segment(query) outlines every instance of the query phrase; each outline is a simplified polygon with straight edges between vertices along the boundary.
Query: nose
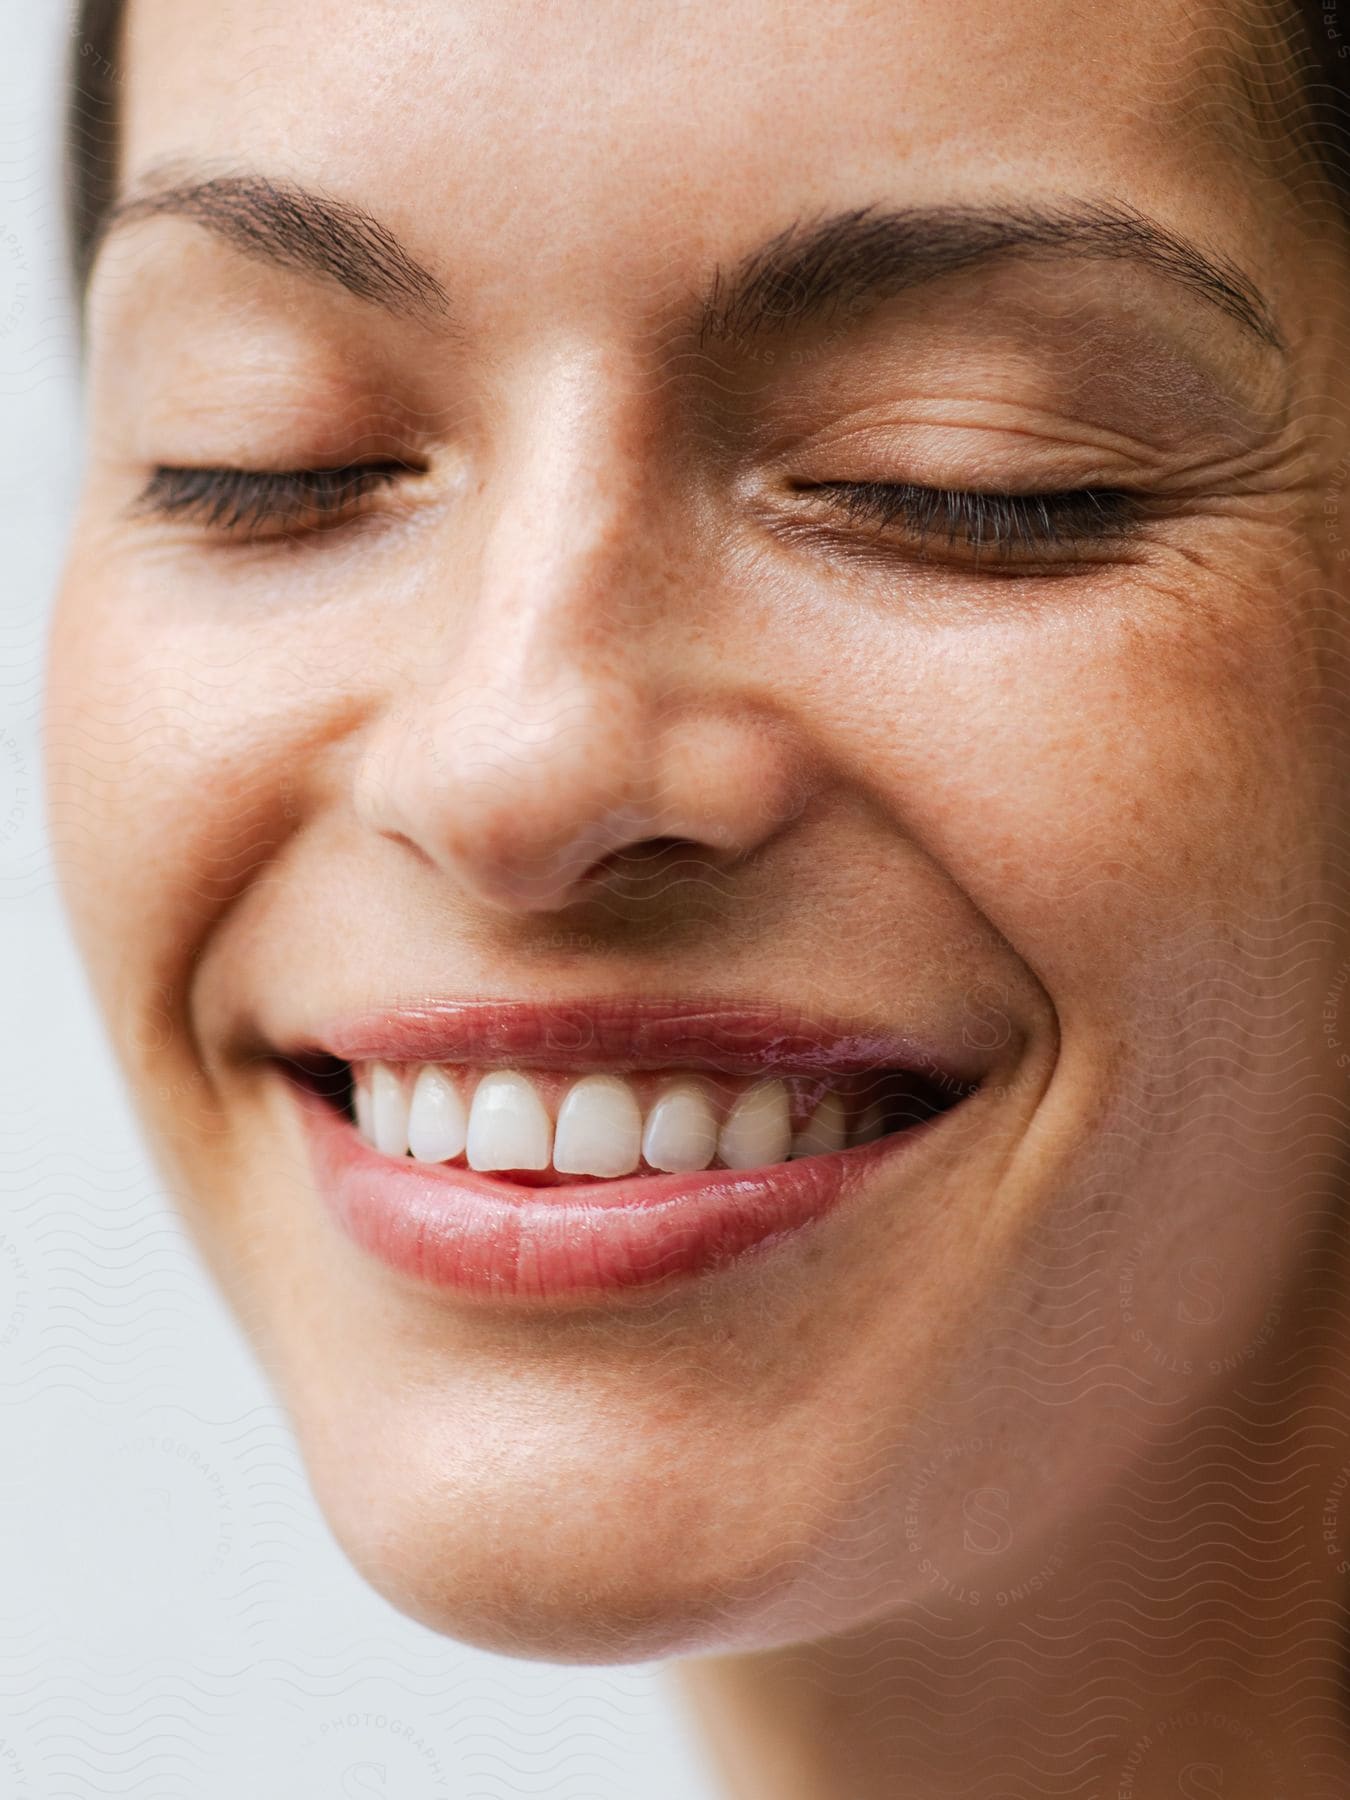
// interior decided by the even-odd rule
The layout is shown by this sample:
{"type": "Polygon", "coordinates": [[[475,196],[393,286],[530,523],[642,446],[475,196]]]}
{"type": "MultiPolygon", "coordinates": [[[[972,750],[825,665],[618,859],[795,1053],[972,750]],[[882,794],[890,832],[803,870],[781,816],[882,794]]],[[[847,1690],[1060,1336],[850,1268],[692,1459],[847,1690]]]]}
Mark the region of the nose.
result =
{"type": "MultiPolygon", "coordinates": [[[[643,469],[649,458],[620,407],[596,398],[599,384],[570,381],[537,408],[515,458],[500,458],[476,498],[478,555],[469,591],[455,592],[446,571],[466,567],[448,541],[430,589],[435,604],[417,612],[416,651],[397,660],[399,676],[369,734],[357,778],[356,809],[369,828],[413,847],[479,903],[516,914],[557,912],[667,839],[720,866],[750,856],[779,833],[805,802],[808,767],[804,744],[756,671],[722,655],[704,611],[696,628],[701,560],[692,550],[682,508],[661,503],[643,469]]],[[[474,528],[468,516],[445,527],[447,541],[474,528]]]]}

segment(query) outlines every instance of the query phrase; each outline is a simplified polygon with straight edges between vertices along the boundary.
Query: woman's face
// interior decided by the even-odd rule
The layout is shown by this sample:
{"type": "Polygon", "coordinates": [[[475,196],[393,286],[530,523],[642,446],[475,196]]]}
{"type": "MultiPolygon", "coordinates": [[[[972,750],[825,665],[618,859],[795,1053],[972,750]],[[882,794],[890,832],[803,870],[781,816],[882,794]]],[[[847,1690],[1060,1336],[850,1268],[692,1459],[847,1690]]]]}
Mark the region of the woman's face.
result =
{"type": "Polygon", "coordinates": [[[1342,675],[1339,293],[1248,111],[1231,9],[1136,3],[709,5],[366,4],[134,0],[122,61],[122,194],[144,196],[105,241],[90,293],[90,464],[51,648],[50,807],[74,923],[162,1169],[291,1410],[318,1498],[353,1561],[393,1602],[455,1636],[525,1654],[603,1660],[786,1641],[857,1626],[911,1600],[1014,1599],[1179,1400],[1221,1382],[1278,1334],[1293,1251],[1326,1200],[1326,1096],[1345,1094],[1342,675]],[[742,1100],[741,1176],[538,1191],[528,1175],[467,1178],[365,1147],[304,1052],[353,1064],[390,1132],[421,1065],[445,1064],[465,1103],[492,1072],[518,1147],[588,1071],[591,1154],[696,1082],[721,1129],[742,1100]],[[965,1096],[914,1133],[783,1165],[781,1077],[794,1131],[834,1077],[858,1139],[868,1055],[830,1065],[831,1028],[965,1096]],[[155,471],[350,467],[376,470],[316,489],[155,471]],[[455,1004],[483,999],[521,1004],[489,1042],[455,1004]],[[675,1036],[636,1003],[674,1003],[708,1024],[675,1036]],[[1103,1391],[1139,1397],[1131,1432],[1106,1429],[1103,1391]],[[776,1060],[763,1016],[790,1020],[795,1060],[776,1060]],[[718,1062],[743,1025],[749,1060],[718,1062]]]}

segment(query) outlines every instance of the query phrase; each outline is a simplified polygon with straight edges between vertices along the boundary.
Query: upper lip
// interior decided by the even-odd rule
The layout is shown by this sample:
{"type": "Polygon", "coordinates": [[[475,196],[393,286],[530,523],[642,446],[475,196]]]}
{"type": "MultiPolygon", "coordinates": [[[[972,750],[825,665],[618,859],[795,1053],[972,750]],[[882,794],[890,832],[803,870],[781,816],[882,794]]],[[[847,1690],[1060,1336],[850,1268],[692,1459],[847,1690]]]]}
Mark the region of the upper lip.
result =
{"type": "Polygon", "coordinates": [[[950,1032],[938,1037],[807,1015],[800,1007],[699,998],[674,1000],[607,997],[541,1002],[502,999],[436,1000],[397,1004],[335,1019],[284,1048],[288,1057],[331,1056],[345,1061],[434,1062],[561,1069],[650,1070],[682,1066],[751,1075],[771,1070],[780,1075],[903,1069],[957,1086],[976,1086],[988,1074],[988,1058],[950,1032]]]}

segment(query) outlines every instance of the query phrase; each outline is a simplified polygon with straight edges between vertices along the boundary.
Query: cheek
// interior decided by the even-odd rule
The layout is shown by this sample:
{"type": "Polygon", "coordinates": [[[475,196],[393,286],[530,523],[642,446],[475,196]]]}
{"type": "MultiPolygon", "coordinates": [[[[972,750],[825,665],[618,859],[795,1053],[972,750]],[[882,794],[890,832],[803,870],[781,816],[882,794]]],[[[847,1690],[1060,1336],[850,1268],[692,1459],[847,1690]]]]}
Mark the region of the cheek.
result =
{"type": "Polygon", "coordinates": [[[310,746],[352,700],[354,658],[325,649],[311,617],[296,609],[264,618],[256,606],[232,616],[216,594],[204,601],[182,577],[100,552],[96,541],[76,551],[67,569],[55,615],[47,671],[48,805],[60,879],[76,932],[123,1055],[150,1062],[187,1050],[182,1028],[188,985],[204,943],[227,910],[284,851],[303,811],[302,787],[314,757],[310,746]]]}
{"type": "Polygon", "coordinates": [[[989,620],[929,631],[920,648],[897,632],[893,656],[881,646],[871,663],[871,705],[863,712],[834,695],[834,716],[894,817],[949,874],[1038,977],[1061,1015],[1125,1000],[1158,945],[1208,921],[1225,936],[1236,922],[1265,910],[1282,884],[1316,882],[1337,768],[1335,749],[1317,736],[1327,712],[1314,703],[1326,680],[1317,667],[1313,607],[1287,591],[1273,570],[1263,580],[1203,574],[1175,591],[1137,581],[1070,601],[1052,588],[1026,600],[991,595],[989,620]]]}
{"type": "MultiPolygon", "coordinates": [[[[1298,628],[1299,609],[1274,578],[1240,583],[1205,573],[1184,592],[1142,586],[1070,600],[1053,587],[1025,600],[1011,583],[957,623],[907,620],[905,608],[826,606],[820,595],[762,614],[758,652],[771,642],[780,699],[848,781],[870,789],[890,840],[907,837],[1011,943],[1061,1008],[1119,995],[1155,941],[1203,911],[1224,919],[1257,896],[1263,874],[1317,843],[1318,776],[1327,758],[1307,741],[1317,672],[1298,628]]],[[[286,850],[331,746],[379,696],[362,633],[311,603],[268,611],[256,595],[236,610],[214,591],[203,601],[181,577],[140,567],[95,542],[71,561],[58,610],[49,663],[48,760],[53,835],[72,914],[95,977],[124,1033],[156,1055],[179,1015],[195,958],[219,917],[286,850]]]]}

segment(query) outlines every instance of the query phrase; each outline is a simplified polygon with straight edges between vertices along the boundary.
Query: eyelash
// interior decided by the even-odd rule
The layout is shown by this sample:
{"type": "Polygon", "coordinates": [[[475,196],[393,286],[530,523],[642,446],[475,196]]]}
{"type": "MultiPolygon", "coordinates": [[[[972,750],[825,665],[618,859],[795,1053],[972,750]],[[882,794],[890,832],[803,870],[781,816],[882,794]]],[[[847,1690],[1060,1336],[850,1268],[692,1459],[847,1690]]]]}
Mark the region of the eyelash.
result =
{"type": "Polygon", "coordinates": [[[1087,488],[1017,494],[962,490],[876,482],[827,482],[811,485],[805,491],[821,494],[833,509],[844,513],[853,521],[870,520],[882,528],[901,523],[921,550],[935,537],[952,549],[959,547],[972,552],[992,551],[998,558],[1096,544],[1120,535],[1139,518],[1139,497],[1121,489],[1087,488]]]}
{"type": "MultiPolygon", "coordinates": [[[[826,482],[802,485],[797,491],[817,495],[853,523],[870,521],[882,529],[901,524],[921,552],[933,538],[976,555],[989,550],[1000,559],[1099,543],[1119,535],[1138,518],[1138,498],[1120,489],[1088,488],[1024,494],[986,492],[878,482],[826,482]]],[[[166,518],[189,521],[229,535],[273,522],[296,532],[334,526],[351,517],[357,501],[415,471],[409,464],[392,461],[266,472],[230,467],[157,467],[138,502],[139,508],[166,518]]]]}
{"type": "Polygon", "coordinates": [[[185,520],[228,533],[273,522],[293,527],[336,523],[350,515],[356,501],[416,470],[401,462],[389,461],[344,466],[275,471],[260,471],[227,467],[157,467],[139,499],[138,508],[167,518],[185,520]]]}

